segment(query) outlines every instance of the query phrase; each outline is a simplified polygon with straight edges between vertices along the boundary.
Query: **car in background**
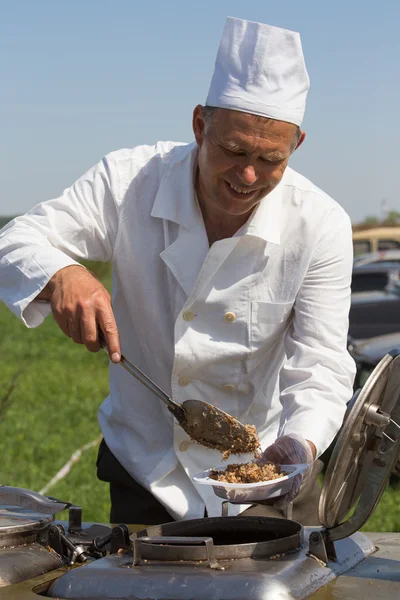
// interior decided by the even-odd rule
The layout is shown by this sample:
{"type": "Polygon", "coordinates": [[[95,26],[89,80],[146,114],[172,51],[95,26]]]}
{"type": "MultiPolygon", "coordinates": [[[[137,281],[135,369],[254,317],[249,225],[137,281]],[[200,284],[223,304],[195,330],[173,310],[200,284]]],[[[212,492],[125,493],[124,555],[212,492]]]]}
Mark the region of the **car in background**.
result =
{"type": "Polygon", "coordinates": [[[355,383],[355,389],[362,387],[373,370],[384,356],[395,349],[400,348],[400,332],[393,333],[362,340],[355,340],[350,337],[348,339],[348,350],[356,363],[357,371],[355,383]]]}
{"type": "Polygon", "coordinates": [[[351,297],[351,304],[349,316],[349,329],[348,333],[350,338],[359,340],[397,332],[400,332],[400,287],[398,286],[389,291],[369,291],[353,293],[351,297]]]}
{"type": "Polygon", "coordinates": [[[400,249],[400,226],[395,227],[376,227],[353,232],[353,246],[355,255],[363,254],[371,252],[377,252],[385,250],[400,249]]]}
{"type": "Polygon", "coordinates": [[[370,252],[363,254],[358,255],[354,257],[354,266],[358,266],[370,264],[374,263],[378,263],[382,266],[392,266],[400,265],[400,250],[383,250],[385,251],[374,252],[370,252]]]}
{"type": "Polygon", "coordinates": [[[374,262],[376,263],[357,264],[353,267],[351,288],[353,293],[371,291],[378,291],[385,290],[390,291],[400,285],[400,263],[391,263],[387,265],[380,262],[374,262]]]}

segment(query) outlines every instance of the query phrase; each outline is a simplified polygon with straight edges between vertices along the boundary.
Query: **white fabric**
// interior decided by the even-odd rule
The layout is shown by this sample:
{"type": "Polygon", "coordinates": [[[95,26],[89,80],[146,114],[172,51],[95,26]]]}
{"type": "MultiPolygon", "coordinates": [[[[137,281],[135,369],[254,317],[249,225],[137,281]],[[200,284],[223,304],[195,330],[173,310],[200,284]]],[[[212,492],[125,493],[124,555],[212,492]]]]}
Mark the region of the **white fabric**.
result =
{"type": "Polygon", "coordinates": [[[215,64],[215,68],[205,105],[242,111],[292,123],[300,126],[303,120],[309,83],[309,78],[306,70],[299,33],[259,23],[228,17],[226,21],[215,64]]]}
{"type": "MultiPolygon", "coordinates": [[[[354,365],[346,350],[352,256],[351,223],[342,208],[305,178],[288,167],[280,184],[262,201],[250,220],[234,237],[209,244],[192,183],[198,148],[193,145],[165,143],[114,152],[83,176],[60,197],[38,205],[24,216],[18,217],[0,233],[0,297],[28,327],[38,327],[50,310],[48,305],[33,300],[57,270],[83,258],[113,262],[113,306],[120,333],[123,353],[178,402],[193,398],[208,400],[246,423],[256,425],[264,448],[281,435],[294,432],[314,442],[320,454],[331,442],[342,422],[346,402],[351,397],[354,365]],[[233,312],[236,320],[227,323],[224,319],[225,312],[233,312]],[[186,310],[195,313],[191,322],[182,318],[186,310]],[[190,377],[190,385],[180,386],[181,377],[190,377]]],[[[191,476],[222,461],[219,453],[193,444],[157,398],[117,365],[110,364],[110,394],[99,410],[99,420],[107,445],[130,474],[162,502],[174,518],[201,518],[206,504],[209,515],[220,515],[221,502],[208,487],[194,486],[191,476]]]]}

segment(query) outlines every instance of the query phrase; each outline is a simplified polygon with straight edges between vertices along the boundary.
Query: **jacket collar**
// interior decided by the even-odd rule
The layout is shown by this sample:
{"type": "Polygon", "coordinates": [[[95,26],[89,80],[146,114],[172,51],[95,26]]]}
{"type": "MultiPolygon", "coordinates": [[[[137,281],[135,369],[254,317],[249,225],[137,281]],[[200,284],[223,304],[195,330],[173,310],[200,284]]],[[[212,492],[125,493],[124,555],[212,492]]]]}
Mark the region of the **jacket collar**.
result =
{"type": "Polygon", "coordinates": [[[282,193],[282,181],[275,189],[262,199],[256,209],[252,214],[248,221],[240,231],[240,235],[249,235],[258,237],[268,242],[280,245],[280,241],[282,193]]]}
{"type": "Polygon", "coordinates": [[[196,199],[194,187],[194,177],[197,164],[197,145],[195,141],[192,144],[178,145],[173,148],[168,164],[164,172],[153,206],[151,216],[169,220],[178,224],[190,230],[196,227],[202,220],[201,211],[196,199]]]}
{"type": "MultiPolygon", "coordinates": [[[[197,143],[174,146],[168,164],[165,170],[153,206],[151,216],[173,221],[189,230],[196,228],[203,221],[201,211],[196,198],[194,187],[194,179],[197,162],[197,143]]],[[[285,175],[283,179],[271,193],[264,197],[245,225],[240,229],[236,235],[249,235],[258,237],[275,244],[280,244],[281,210],[285,175]]]]}

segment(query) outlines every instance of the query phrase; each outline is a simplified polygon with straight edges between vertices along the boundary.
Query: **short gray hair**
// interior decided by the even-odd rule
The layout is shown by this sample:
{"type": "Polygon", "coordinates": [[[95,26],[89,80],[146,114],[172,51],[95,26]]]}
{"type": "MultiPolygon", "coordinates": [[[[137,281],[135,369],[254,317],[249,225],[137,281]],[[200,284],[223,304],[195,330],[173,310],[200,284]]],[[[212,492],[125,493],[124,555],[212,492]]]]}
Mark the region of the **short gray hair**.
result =
{"type": "Polygon", "coordinates": [[[214,116],[218,109],[217,107],[209,106],[202,106],[202,116],[207,128],[212,121],[214,116]]]}
{"type": "MultiPolygon", "coordinates": [[[[206,131],[212,122],[215,115],[218,110],[221,110],[217,107],[211,106],[202,106],[202,116],[206,126],[206,131]]],[[[301,130],[296,124],[296,134],[293,143],[292,148],[292,152],[296,148],[301,136],[301,130]]],[[[254,114],[253,116],[255,121],[263,121],[269,118],[263,116],[254,114]]]]}

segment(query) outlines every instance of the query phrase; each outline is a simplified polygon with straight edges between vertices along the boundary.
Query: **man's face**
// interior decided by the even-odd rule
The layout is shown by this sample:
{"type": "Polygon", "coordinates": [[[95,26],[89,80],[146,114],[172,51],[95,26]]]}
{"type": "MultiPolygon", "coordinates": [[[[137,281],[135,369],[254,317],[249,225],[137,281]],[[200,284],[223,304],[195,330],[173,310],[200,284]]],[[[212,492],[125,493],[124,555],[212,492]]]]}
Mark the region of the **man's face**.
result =
{"type": "Polygon", "coordinates": [[[246,215],[258,204],[263,197],[272,191],[281,180],[287,165],[290,154],[302,143],[305,133],[297,140],[297,129],[295,125],[270,119],[256,119],[253,115],[232,110],[216,109],[211,121],[206,125],[203,119],[201,106],[196,106],[193,117],[193,129],[199,149],[198,162],[199,169],[196,187],[202,207],[233,216],[246,215]]]}

